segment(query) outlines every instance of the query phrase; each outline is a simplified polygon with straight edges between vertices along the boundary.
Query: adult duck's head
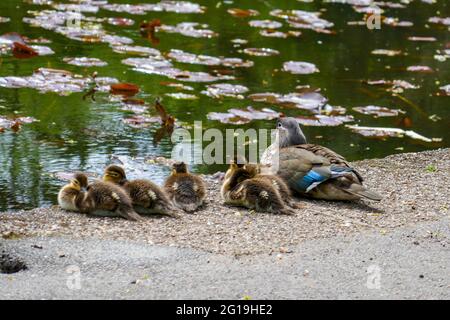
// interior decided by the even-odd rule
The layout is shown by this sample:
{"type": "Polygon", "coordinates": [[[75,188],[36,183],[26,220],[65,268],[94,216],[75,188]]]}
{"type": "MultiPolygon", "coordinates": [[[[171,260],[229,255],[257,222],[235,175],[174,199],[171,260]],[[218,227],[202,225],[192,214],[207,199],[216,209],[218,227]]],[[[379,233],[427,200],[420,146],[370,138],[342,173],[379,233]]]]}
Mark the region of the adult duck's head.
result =
{"type": "Polygon", "coordinates": [[[303,144],[307,143],[305,136],[300,127],[296,119],[288,117],[278,118],[276,126],[277,126],[279,143],[280,148],[294,145],[303,144]]]}

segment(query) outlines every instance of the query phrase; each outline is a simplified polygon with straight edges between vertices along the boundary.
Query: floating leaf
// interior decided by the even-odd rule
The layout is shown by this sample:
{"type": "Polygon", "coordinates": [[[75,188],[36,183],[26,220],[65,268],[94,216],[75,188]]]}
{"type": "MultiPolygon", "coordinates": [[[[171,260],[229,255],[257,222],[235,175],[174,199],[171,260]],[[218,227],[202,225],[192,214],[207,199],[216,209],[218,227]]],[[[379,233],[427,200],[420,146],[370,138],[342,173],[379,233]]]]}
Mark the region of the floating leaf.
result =
{"type": "Polygon", "coordinates": [[[262,93],[252,94],[247,97],[254,101],[263,102],[280,105],[288,107],[292,107],[309,110],[317,110],[326,106],[327,100],[324,96],[317,92],[300,92],[296,93],[291,93],[283,95],[275,93],[262,93]]]}
{"type": "Polygon", "coordinates": [[[276,49],[264,48],[247,48],[242,51],[245,53],[252,56],[270,56],[279,55],[279,51],[275,50],[276,49]]]}
{"type": "Polygon", "coordinates": [[[435,24],[441,24],[446,26],[450,26],[450,17],[445,18],[435,17],[430,17],[428,20],[428,22],[435,24]]]}
{"type": "Polygon", "coordinates": [[[302,34],[301,33],[300,31],[293,31],[283,32],[275,30],[269,29],[263,29],[265,30],[260,30],[259,34],[266,37],[283,38],[294,37],[298,37],[302,34]]]}
{"type": "Polygon", "coordinates": [[[373,115],[377,117],[399,116],[399,113],[404,113],[404,111],[397,109],[391,109],[384,107],[370,105],[368,106],[360,107],[356,107],[352,109],[360,113],[368,115],[373,115]]]}
{"type": "Polygon", "coordinates": [[[160,84],[166,86],[174,88],[181,90],[193,91],[194,89],[193,87],[185,85],[180,83],[170,82],[160,82],[160,84]]]}
{"type": "Polygon", "coordinates": [[[402,55],[402,51],[398,50],[379,49],[378,49],[374,50],[371,53],[375,55],[380,55],[393,56],[402,55]]]}
{"type": "Polygon", "coordinates": [[[283,26],[281,22],[270,20],[251,20],[250,22],[249,20],[249,25],[252,27],[268,29],[275,29],[280,28],[283,26]]]}
{"type": "Polygon", "coordinates": [[[183,93],[166,93],[165,95],[172,98],[179,100],[195,100],[199,98],[195,95],[183,93]]]}
{"type": "Polygon", "coordinates": [[[246,44],[248,43],[248,40],[242,39],[236,38],[238,39],[232,39],[231,42],[237,45],[246,44]]]}
{"type": "Polygon", "coordinates": [[[156,29],[157,31],[161,31],[169,33],[178,33],[185,36],[197,38],[210,38],[217,37],[218,34],[208,29],[207,30],[208,25],[202,25],[202,27],[199,23],[193,22],[183,22],[174,26],[166,25],[162,25],[156,29]],[[201,26],[201,28],[197,27],[201,26]]]}
{"type": "Polygon", "coordinates": [[[408,40],[418,42],[434,42],[438,40],[434,37],[423,37],[415,36],[412,36],[408,37],[408,40]]]}
{"type": "Polygon", "coordinates": [[[346,122],[350,122],[354,120],[352,116],[351,115],[343,116],[331,116],[323,115],[317,114],[319,115],[309,116],[298,116],[294,118],[301,124],[305,126],[338,126],[346,122]]]}
{"type": "Polygon", "coordinates": [[[227,113],[212,112],[208,113],[207,118],[210,120],[215,120],[219,121],[223,123],[234,124],[244,124],[249,122],[253,120],[271,120],[282,116],[282,113],[277,112],[273,110],[266,108],[260,110],[256,110],[249,106],[246,110],[238,109],[229,109],[227,113]]]}
{"type": "Polygon", "coordinates": [[[249,67],[253,66],[253,61],[244,61],[239,58],[219,58],[210,56],[202,55],[197,55],[190,53],[185,52],[181,50],[171,49],[167,56],[169,58],[182,63],[196,64],[214,66],[222,65],[230,67],[249,67]]]}
{"type": "Polygon", "coordinates": [[[182,81],[195,82],[212,82],[220,80],[228,80],[233,79],[233,77],[227,76],[214,76],[210,74],[203,72],[198,72],[184,71],[174,67],[171,62],[167,60],[162,57],[150,57],[146,58],[131,58],[123,60],[122,63],[129,65],[134,66],[133,70],[149,74],[154,74],[166,76],[170,78],[182,81]]]}
{"type": "Polygon", "coordinates": [[[270,12],[270,15],[287,20],[290,26],[294,28],[310,29],[317,32],[326,33],[332,33],[328,29],[334,26],[334,24],[324,19],[320,18],[321,12],[311,12],[299,10],[285,10],[275,9],[270,12]]]}
{"type": "Polygon", "coordinates": [[[134,84],[128,83],[119,83],[115,84],[112,84],[111,87],[110,92],[113,94],[119,95],[132,96],[136,94],[140,91],[138,86],[134,84]]]}
{"type": "Polygon", "coordinates": [[[107,63],[99,59],[95,58],[82,57],[78,57],[74,58],[66,57],[67,58],[63,58],[63,61],[69,64],[77,66],[86,67],[102,67],[107,65],[107,63]]]}
{"type": "Polygon", "coordinates": [[[319,70],[314,64],[306,62],[288,61],[283,64],[283,69],[284,71],[289,72],[293,74],[310,74],[319,72],[319,70]]]}
{"type": "Polygon", "coordinates": [[[407,66],[407,71],[412,72],[429,73],[433,73],[434,71],[433,69],[427,66],[409,66],[408,68],[407,66]]]}
{"type": "Polygon", "coordinates": [[[444,95],[450,96],[450,84],[448,85],[446,85],[439,88],[444,95]]]}
{"type": "Polygon", "coordinates": [[[131,19],[125,18],[115,17],[111,17],[113,18],[108,18],[107,22],[112,25],[119,26],[130,26],[134,25],[135,21],[131,19]]]}
{"type": "Polygon", "coordinates": [[[249,9],[230,8],[230,9],[227,10],[228,13],[235,17],[243,18],[252,16],[256,16],[259,15],[259,12],[255,10],[249,9]]]}
{"type": "Polygon", "coordinates": [[[186,1],[175,1],[165,0],[158,3],[133,5],[127,4],[106,4],[102,5],[103,9],[116,12],[125,12],[131,14],[138,14],[142,15],[148,12],[160,12],[164,11],[168,12],[188,14],[191,13],[204,13],[205,9],[198,4],[186,1]]]}
{"type": "Polygon", "coordinates": [[[118,53],[143,56],[150,56],[161,57],[161,54],[159,50],[153,48],[140,46],[120,45],[116,45],[118,46],[112,46],[113,51],[117,53],[118,53]]]}
{"type": "Polygon", "coordinates": [[[18,42],[14,42],[13,45],[13,53],[14,57],[19,58],[29,58],[33,57],[38,56],[38,52],[32,48],[24,44],[18,42]]]}
{"type": "MultiPolygon", "coordinates": [[[[92,82],[92,78],[87,78],[77,75],[65,70],[52,69],[46,68],[40,68],[32,74],[34,75],[23,77],[0,77],[0,87],[13,88],[33,88],[38,90],[43,93],[48,92],[54,92],[63,95],[73,92],[81,92],[90,88],[92,82]]],[[[117,80],[112,78],[104,78],[98,77],[94,80],[98,85],[98,91],[106,92],[110,90],[109,85],[113,83],[117,83],[117,80]]]]}
{"type": "Polygon", "coordinates": [[[411,130],[405,130],[397,128],[372,127],[365,127],[356,125],[352,126],[351,124],[346,126],[353,131],[366,137],[376,137],[380,138],[391,137],[402,137],[407,136],[413,139],[420,140],[426,142],[433,142],[433,139],[428,138],[421,135],[411,130]]]}
{"type": "Polygon", "coordinates": [[[228,97],[232,97],[240,99],[244,99],[244,96],[242,94],[247,92],[250,90],[246,87],[241,85],[235,85],[224,83],[219,83],[221,84],[216,84],[208,85],[206,91],[201,91],[201,93],[207,95],[211,97],[218,98],[225,96],[228,97]]]}
{"type": "Polygon", "coordinates": [[[22,125],[25,124],[29,124],[38,121],[34,118],[30,117],[22,117],[11,119],[10,119],[0,116],[0,133],[5,133],[6,129],[10,129],[11,131],[16,132],[20,131],[22,125]]]}

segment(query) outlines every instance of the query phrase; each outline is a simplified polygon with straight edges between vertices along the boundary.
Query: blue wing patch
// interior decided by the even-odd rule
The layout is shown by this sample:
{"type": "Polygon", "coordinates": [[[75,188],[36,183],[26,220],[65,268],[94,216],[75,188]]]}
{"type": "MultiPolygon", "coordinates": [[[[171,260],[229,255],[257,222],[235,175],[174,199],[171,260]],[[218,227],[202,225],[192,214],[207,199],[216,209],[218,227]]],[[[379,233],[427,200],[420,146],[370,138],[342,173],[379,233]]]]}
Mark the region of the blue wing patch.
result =
{"type": "Polygon", "coordinates": [[[318,184],[328,179],[328,177],[324,176],[317,172],[313,170],[310,170],[303,178],[298,181],[297,181],[296,185],[301,191],[305,192],[309,191],[308,188],[313,184],[318,184]]]}

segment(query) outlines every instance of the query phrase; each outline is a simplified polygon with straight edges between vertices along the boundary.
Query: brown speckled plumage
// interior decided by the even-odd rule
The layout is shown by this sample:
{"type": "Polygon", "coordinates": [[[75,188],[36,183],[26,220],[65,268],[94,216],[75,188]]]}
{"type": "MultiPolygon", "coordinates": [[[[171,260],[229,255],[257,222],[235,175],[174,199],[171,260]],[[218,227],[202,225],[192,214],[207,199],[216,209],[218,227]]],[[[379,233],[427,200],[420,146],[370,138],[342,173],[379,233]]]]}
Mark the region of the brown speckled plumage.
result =
{"type": "Polygon", "coordinates": [[[278,214],[292,214],[295,212],[287,207],[283,199],[270,180],[266,178],[256,177],[252,178],[252,174],[244,168],[240,168],[232,162],[225,176],[225,179],[221,189],[222,198],[224,199],[225,203],[238,206],[243,206],[261,212],[266,212],[278,214]]]}
{"type": "Polygon", "coordinates": [[[178,210],[172,203],[165,191],[157,185],[149,180],[143,179],[127,180],[124,169],[116,165],[112,165],[105,168],[104,180],[115,184],[121,186],[126,193],[130,196],[135,211],[141,214],[160,214],[177,217],[178,210]]]}
{"type": "Polygon", "coordinates": [[[202,205],[206,195],[206,190],[204,181],[198,176],[188,172],[186,164],[181,163],[174,164],[172,173],[166,180],[164,187],[169,196],[176,206],[187,212],[193,212],[198,209],[202,205]]]}

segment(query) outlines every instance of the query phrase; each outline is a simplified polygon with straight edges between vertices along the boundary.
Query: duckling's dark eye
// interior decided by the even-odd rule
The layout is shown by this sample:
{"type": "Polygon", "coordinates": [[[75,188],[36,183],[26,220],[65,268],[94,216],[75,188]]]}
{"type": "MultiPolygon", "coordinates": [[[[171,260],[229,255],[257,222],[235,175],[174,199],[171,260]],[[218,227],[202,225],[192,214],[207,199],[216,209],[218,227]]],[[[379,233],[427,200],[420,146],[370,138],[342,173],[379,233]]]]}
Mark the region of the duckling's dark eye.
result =
{"type": "Polygon", "coordinates": [[[280,121],[278,124],[278,127],[282,127],[282,125],[280,121]]]}

